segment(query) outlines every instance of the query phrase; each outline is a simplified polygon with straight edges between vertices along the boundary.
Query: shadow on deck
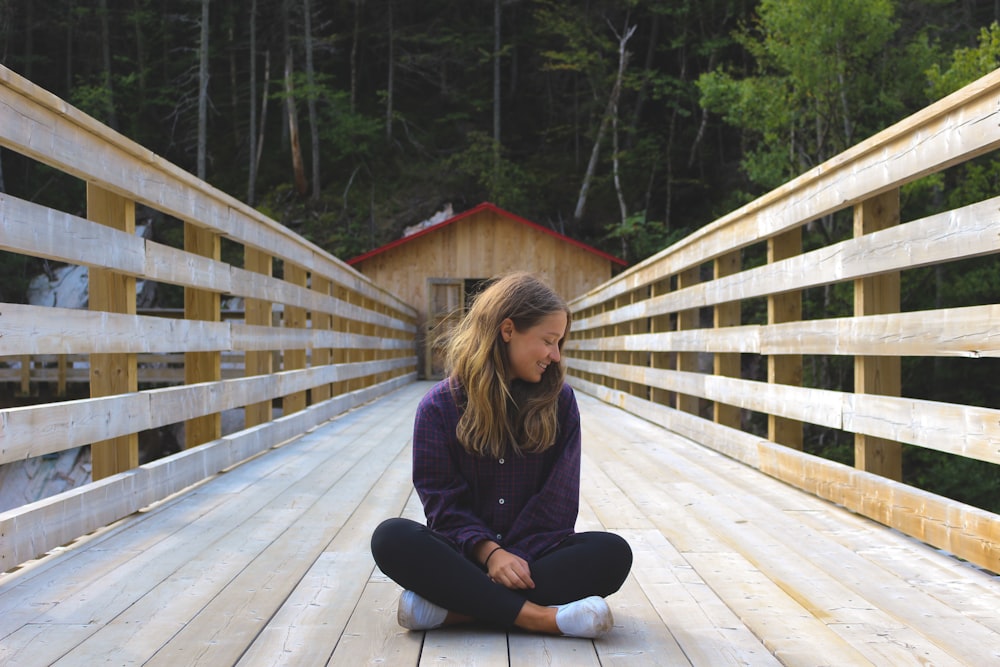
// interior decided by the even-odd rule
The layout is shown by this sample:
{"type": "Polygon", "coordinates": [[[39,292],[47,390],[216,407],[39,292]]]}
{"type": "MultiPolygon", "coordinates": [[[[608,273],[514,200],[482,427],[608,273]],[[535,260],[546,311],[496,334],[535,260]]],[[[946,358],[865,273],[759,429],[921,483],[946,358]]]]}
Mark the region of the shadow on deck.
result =
{"type": "Polygon", "coordinates": [[[623,589],[609,599],[617,619],[613,632],[598,641],[551,638],[479,628],[410,633],[394,623],[398,587],[375,568],[368,549],[370,532],[381,519],[395,515],[423,518],[409,479],[409,443],[413,412],[428,383],[416,383],[348,413],[288,443],[0,578],[0,663],[7,665],[359,665],[363,664],[574,665],[983,665],[1000,663],[1000,579],[838,507],[805,494],[643,420],[578,392],[585,430],[580,529],[605,528],[627,537],[635,553],[635,566],[623,589]]]}

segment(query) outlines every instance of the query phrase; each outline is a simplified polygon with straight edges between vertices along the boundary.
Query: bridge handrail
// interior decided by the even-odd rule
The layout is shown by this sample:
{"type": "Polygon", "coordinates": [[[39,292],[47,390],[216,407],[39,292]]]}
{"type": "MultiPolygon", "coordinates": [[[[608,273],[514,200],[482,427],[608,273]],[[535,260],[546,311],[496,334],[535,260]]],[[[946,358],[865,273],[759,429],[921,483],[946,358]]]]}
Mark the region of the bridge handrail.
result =
{"type": "Polygon", "coordinates": [[[0,514],[0,571],[6,570],[116,520],[297,435],[331,417],[416,378],[415,310],[340,260],[266,216],[164,160],[7,69],[0,66],[0,146],[86,182],[86,218],[0,193],[0,250],[88,267],[90,280],[89,310],[0,303],[0,360],[21,364],[41,355],[86,356],[90,398],[0,410],[0,465],[90,444],[95,482],[0,514]],[[179,453],[139,465],[137,442],[139,432],[183,422],[187,448],[179,453]],[[183,249],[135,236],[135,205],[143,205],[185,225],[183,249]],[[134,286],[138,280],[181,286],[185,292],[185,312],[139,314],[134,286]],[[222,319],[221,297],[243,297],[246,311],[242,319],[222,319]],[[243,409],[244,429],[222,435],[221,411],[243,409]],[[229,250],[243,250],[243,263],[222,260],[223,238],[229,250]],[[143,375],[149,364],[166,365],[171,372],[143,375]]]}
{"type": "Polygon", "coordinates": [[[900,224],[900,186],[1000,148],[1000,71],[996,71],[705,227],[573,301],[573,334],[566,347],[572,384],[774,476],[989,569],[1000,572],[1000,516],[902,483],[902,442],[1000,465],[1000,409],[908,398],[901,392],[901,357],[1000,357],[1000,303],[901,313],[900,271],[1000,253],[1000,197],[900,224]],[[855,391],[802,386],[803,355],[854,356],[855,391]],[[845,282],[854,283],[854,316],[806,320],[802,319],[802,291],[845,282]],[[804,453],[803,423],[854,434],[854,468],[804,453]],[[801,228],[826,216],[845,211],[853,213],[854,237],[803,253],[801,228]],[[751,299],[767,299],[767,324],[745,322],[740,305],[751,299]],[[742,251],[767,244],[767,264],[743,269],[742,251]],[[767,369],[766,380],[746,376],[740,355],[754,355],[767,369]],[[752,434],[742,421],[751,412],[767,415],[767,437],[752,434]]]}

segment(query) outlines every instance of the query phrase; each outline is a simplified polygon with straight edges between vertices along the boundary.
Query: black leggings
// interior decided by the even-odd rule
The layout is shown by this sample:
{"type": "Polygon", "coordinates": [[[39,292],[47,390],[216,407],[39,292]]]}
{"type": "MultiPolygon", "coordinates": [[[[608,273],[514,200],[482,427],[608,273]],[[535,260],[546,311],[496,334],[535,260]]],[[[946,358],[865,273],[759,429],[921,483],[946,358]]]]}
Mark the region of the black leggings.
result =
{"type": "Polygon", "coordinates": [[[484,569],[457,551],[446,541],[423,525],[408,519],[392,518],[381,523],[372,534],[371,547],[375,561],[384,574],[401,586],[450,611],[504,627],[512,627],[525,601],[547,606],[563,604],[594,595],[606,596],[618,591],[628,574],[632,563],[632,553],[627,541],[613,533],[591,532],[572,534],[557,547],[530,563],[531,576],[536,588],[528,590],[512,590],[491,581],[484,569]]]}

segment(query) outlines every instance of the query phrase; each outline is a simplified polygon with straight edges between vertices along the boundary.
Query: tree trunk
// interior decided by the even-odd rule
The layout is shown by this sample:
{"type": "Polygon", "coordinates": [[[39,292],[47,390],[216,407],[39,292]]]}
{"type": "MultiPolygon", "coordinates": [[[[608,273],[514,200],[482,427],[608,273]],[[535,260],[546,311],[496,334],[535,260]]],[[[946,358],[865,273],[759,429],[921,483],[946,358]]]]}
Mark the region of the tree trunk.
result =
{"type": "Polygon", "coordinates": [[[119,126],[114,101],[114,93],[111,66],[110,35],[110,30],[107,0],[99,0],[99,16],[102,41],[102,52],[104,85],[107,95],[106,119],[107,125],[113,129],[117,130],[119,126]]]}
{"type": "Polygon", "coordinates": [[[394,38],[393,15],[393,0],[388,0],[387,5],[388,31],[388,63],[385,125],[386,143],[390,144],[392,140],[393,112],[393,100],[395,65],[394,51],[395,45],[394,38]]]}
{"type": "Polygon", "coordinates": [[[350,100],[350,111],[353,115],[356,110],[357,82],[357,55],[360,36],[360,19],[364,3],[364,0],[356,0],[355,4],[354,21],[350,59],[350,75],[351,79],[350,100]]]}
{"type": "Polygon", "coordinates": [[[248,142],[248,178],[247,203],[251,206],[255,206],[255,185],[257,173],[257,157],[255,149],[255,142],[257,131],[257,115],[256,106],[257,102],[256,37],[257,0],[252,0],[249,19],[249,49],[250,53],[249,74],[249,115],[248,142]]]}
{"type": "Polygon", "coordinates": [[[265,53],[265,60],[264,85],[261,97],[261,106],[258,137],[257,136],[256,153],[254,160],[254,174],[259,173],[259,166],[262,155],[267,117],[269,88],[271,65],[271,53],[268,49],[265,53]]]}
{"type": "Polygon", "coordinates": [[[209,14],[210,0],[202,0],[201,28],[199,49],[200,53],[199,78],[197,159],[197,178],[204,180],[206,176],[207,132],[207,105],[209,72],[208,68],[209,20],[209,14]]]}
{"type": "MultiPolygon", "coordinates": [[[[636,27],[627,28],[625,36],[619,35],[619,63],[615,86],[615,91],[612,96],[613,102],[611,107],[613,150],[613,174],[615,187],[620,209],[621,221],[621,227],[625,226],[627,222],[627,208],[621,184],[619,169],[619,136],[618,131],[619,113],[618,104],[622,82],[629,58],[629,54],[626,48],[627,43],[635,31],[636,27]]],[[[620,238],[621,242],[621,250],[623,257],[628,255],[628,246],[626,237],[623,233],[620,238]]]]}
{"type": "Polygon", "coordinates": [[[284,27],[285,59],[284,74],[287,123],[296,191],[300,196],[304,196],[308,190],[300,142],[297,112],[294,94],[294,86],[292,78],[293,70],[293,55],[290,37],[290,21],[288,0],[284,7],[284,27]]]}
{"type": "Polygon", "coordinates": [[[311,24],[311,11],[310,0],[303,0],[306,68],[308,90],[307,103],[310,130],[312,167],[312,199],[318,202],[320,194],[320,152],[319,129],[316,107],[317,89],[316,91],[313,57],[313,42],[311,24]]]}
{"type": "Polygon", "coordinates": [[[628,55],[626,48],[627,43],[634,33],[636,26],[629,28],[624,36],[619,36],[619,65],[617,75],[609,97],[608,102],[597,133],[579,195],[574,215],[574,223],[578,224],[582,220],[591,183],[595,172],[600,150],[600,146],[609,123],[616,112],[626,65],[627,65],[628,55]]]}
{"type": "Polygon", "coordinates": [[[494,0],[494,41],[493,74],[493,156],[494,188],[498,182],[500,162],[501,130],[501,65],[500,61],[501,41],[501,0],[494,0]]]}

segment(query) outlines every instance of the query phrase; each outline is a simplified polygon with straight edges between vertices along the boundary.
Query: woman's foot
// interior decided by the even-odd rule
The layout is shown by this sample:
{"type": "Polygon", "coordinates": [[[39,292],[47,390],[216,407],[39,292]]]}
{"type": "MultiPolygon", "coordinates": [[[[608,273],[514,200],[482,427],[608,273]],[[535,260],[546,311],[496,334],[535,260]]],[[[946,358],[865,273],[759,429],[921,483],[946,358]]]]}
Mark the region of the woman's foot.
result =
{"type": "Polygon", "coordinates": [[[566,636],[586,638],[597,638],[607,633],[613,626],[613,618],[610,608],[604,599],[598,596],[592,596],[556,607],[556,624],[562,634],[566,636]]]}
{"type": "Polygon", "coordinates": [[[397,611],[397,621],[400,626],[410,630],[420,631],[433,629],[443,626],[448,615],[447,610],[428,601],[410,590],[404,590],[399,599],[397,611]]]}
{"type": "Polygon", "coordinates": [[[547,607],[530,602],[525,602],[515,620],[515,625],[529,631],[550,634],[593,639],[602,636],[613,627],[613,619],[611,611],[604,599],[598,596],[592,596],[563,605],[547,607]]]}

